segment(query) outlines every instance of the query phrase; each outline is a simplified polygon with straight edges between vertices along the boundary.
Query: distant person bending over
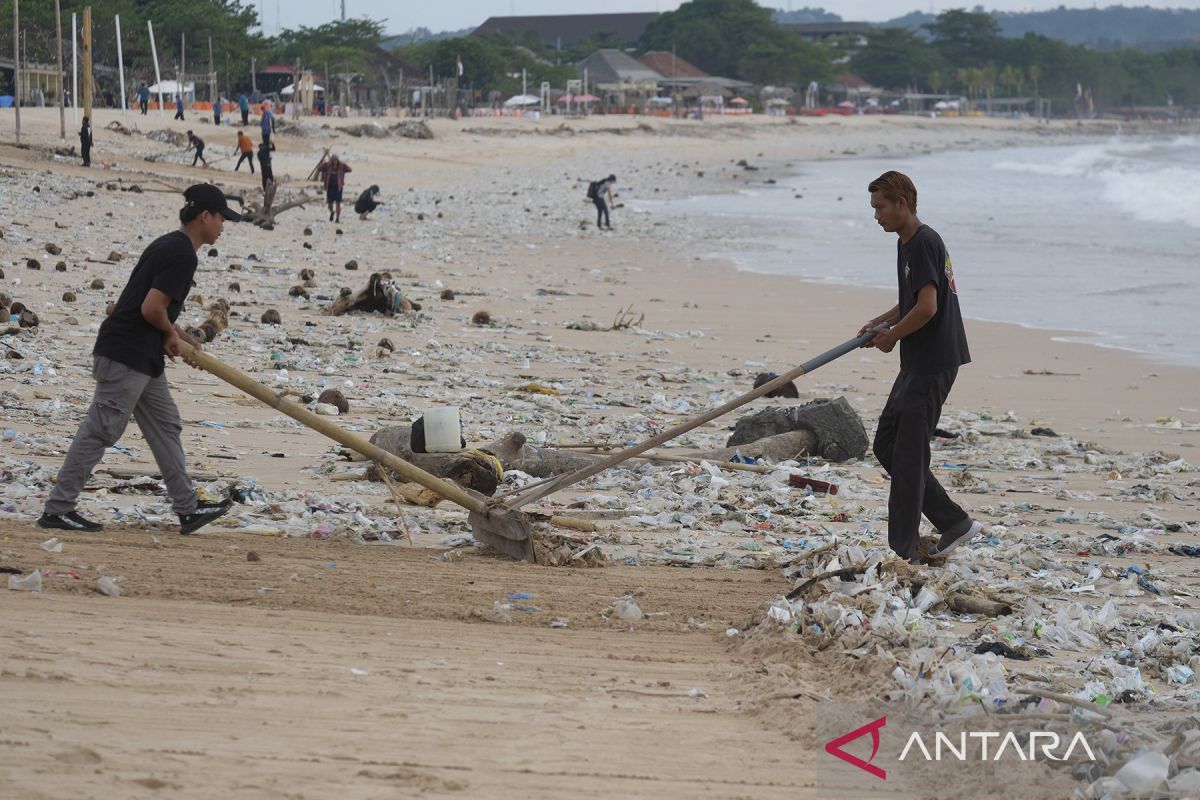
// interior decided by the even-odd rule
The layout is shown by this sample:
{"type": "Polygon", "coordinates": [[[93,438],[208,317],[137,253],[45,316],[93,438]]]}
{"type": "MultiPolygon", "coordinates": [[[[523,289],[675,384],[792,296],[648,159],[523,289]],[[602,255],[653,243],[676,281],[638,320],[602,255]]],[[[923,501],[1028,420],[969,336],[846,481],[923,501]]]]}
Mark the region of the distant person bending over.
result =
{"type": "Polygon", "coordinates": [[[375,210],[380,204],[376,199],[380,191],[379,185],[372,185],[360,194],[355,203],[354,209],[361,220],[367,220],[369,214],[375,210]]]}
{"type": "Polygon", "coordinates": [[[239,170],[240,166],[243,161],[248,161],[251,174],[255,172],[254,162],[253,145],[251,140],[240,129],[237,134],[237,150],[240,154],[237,164],[235,166],[235,171],[239,170]]]}
{"type": "Polygon", "coordinates": [[[176,96],[176,112],[173,118],[175,120],[185,120],[184,111],[184,100],[182,94],[176,96]]]}
{"type": "Polygon", "coordinates": [[[609,207],[613,202],[613,190],[616,180],[616,176],[610,174],[607,178],[591,182],[588,189],[588,198],[592,200],[597,210],[597,228],[602,229],[612,230],[609,213],[609,207]]]}
{"type": "Polygon", "coordinates": [[[248,127],[249,123],[249,118],[250,104],[247,96],[244,92],[240,95],[238,103],[241,116],[241,123],[244,127],[248,127]]]}
{"type": "Polygon", "coordinates": [[[195,149],[195,155],[192,164],[194,168],[198,160],[207,167],[208,163],[203,155],[205,145],[204,141],[190,130],[187,133],[189,143],[184,152],[195,149]]]}
{"type": "Polygon", "coordinates": [[[229,498],[215,504],[201,503],[186,470],[186,460],[181,440],[182,423],[166,379],[164,356],[179,357],[181,338],[199,350],[201,344],[175,325],[191,288],[197,264],[197,249],[215,243],[222,233],[224,220],[240,220],[218,187],[200,183],[183,192],[186,204],[179,214],[181,228],[156,239],[146,248],[132,271],[111,315],[101,324],[92,354],[95,392],[85,418],[73,439],[37,524],[44,528],[91,532],[104,527],[76,512],[77,501],[92,471],[108,449],[121,438],[133,414],[154,458],[180,523],[180,533],[189,534],[226,514],[233,503],[229,498]]]}
{"type": "Polygon", "coordinates": [[[930,469],[930,440],[958,371],[970,359],[950,257],[939,234],[916,217],[917,191],[912,181],[900,172],[888,171],[867,186],[876,222],[887,232],[897,234],[898,304],[861,327],[858,335],[874,330],[877,334],[869,346],[887,353],[900,343],[900,370],[880,417],[873,445],[874,454],[891,478],[888,508],[888,542],[893,552],[915,564],[918,558],[919,530],[922,513],[941,534],[933,556],[943,556],[978,535],[983,527],[951,500],[930,469]]]}
{"type": "Polygon", "coordinates": [[[85,116],[82,119],[82,124],[79,133],[80,143],[82,158],[82,166],[91,167],[90,153],[93,145],[93,140],[92,129],[89,117],[85,116]]]}
{"type": "Polygon", "coordinates": [[[272,161],[271,148],[268,143],[263,142],[258,149],[258,158],[260,167],[261,179],[264,194],[266,193],[268,185],[274,182],[272,166],[272,161]]]}
{"type": "Polygon", "coordinates": [[[328,160],[323,163],[319,170],[330,214],[329,221],[340,222],[341,207],[343,196],[345,175],[353,170],[338,158],[337,154],[331,154],[328,160]]]}

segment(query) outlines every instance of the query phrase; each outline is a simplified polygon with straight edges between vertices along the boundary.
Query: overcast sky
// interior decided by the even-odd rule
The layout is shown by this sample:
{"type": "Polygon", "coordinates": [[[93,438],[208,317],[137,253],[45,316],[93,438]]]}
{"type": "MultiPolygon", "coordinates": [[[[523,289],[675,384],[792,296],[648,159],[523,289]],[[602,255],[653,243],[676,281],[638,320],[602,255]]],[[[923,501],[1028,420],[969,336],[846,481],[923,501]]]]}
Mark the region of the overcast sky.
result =
{"type": "MultiPolygon", "coordinates": [[[[386,30],[391,33],[402,33],[414,28],[424,27],[436,32],[477,26],[490,16],[663,11],[675,10],[682,0],[500,0],[447,0],[441,3],[388,0],[345,0],[346,16],[387,20],[386,30]]],[[[938,12],[951,8],[973,7],[974,2],[953,2],[946,0],[829,0],[824,4],[810,0],[792,0],[790,7],[821,6],[849,21],[878,21],[890,19],[916,9],[938,12]]],[[[282,21],[282,27],[316,26],[338,18],[343,0],[251,0],[259,9],[265,32],[274,35],[282,21]]],[[[1005,11],[1045,10],[1061,5],[1076,8],[1111,5],[1107,2],[1094,3],[1081,0],[994,0],[983,4],[986,8],[1005,11]]],[[[1164,8],[1200,8],[1200,0],[1133,0],[1124,5],[1149,6],[1164,8]]],[[[788,9],[788,0],[760,0],[761,5],[788,9]]]]}

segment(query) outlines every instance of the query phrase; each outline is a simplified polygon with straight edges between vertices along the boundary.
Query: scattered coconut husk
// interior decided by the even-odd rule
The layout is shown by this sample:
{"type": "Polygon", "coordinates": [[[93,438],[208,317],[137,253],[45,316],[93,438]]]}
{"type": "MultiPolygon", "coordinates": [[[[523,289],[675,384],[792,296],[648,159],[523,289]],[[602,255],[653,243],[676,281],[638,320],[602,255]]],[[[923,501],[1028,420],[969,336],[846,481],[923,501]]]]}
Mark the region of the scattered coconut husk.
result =
{"type": "Polygon", "coordinates": [[[268,324],[281,325],[281,316],[279,311],[275,309],[269,309],[261,315],[261,322],[264,324],[268,324]]]}
{"type": "Polygon", "coordinates": [[[492,324],[492,319],[490,313],[485,310],[478,310],[473,315],[471,319],[472,324],[480,327],[487,326],[492,324]]]}
{"type": "Polygon", "coordinates": [[[340,414],[348,413],[350,407],[348,402],[342,392],[336,389],[331,388],[323,390],[318,399],[318,403],[331,405],[337,408],[340,414]]]}

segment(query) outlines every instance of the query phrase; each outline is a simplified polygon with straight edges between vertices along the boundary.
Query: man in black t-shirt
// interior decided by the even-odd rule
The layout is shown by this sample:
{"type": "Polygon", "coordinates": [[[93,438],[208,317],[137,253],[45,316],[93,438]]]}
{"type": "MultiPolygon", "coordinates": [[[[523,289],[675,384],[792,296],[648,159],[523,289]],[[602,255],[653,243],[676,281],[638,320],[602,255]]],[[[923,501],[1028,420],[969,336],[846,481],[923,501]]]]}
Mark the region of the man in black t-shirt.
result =
{"type": "Polygon", "coordinates": [[[870,345],[886,353],[900,343],[900,371],[880,417],[873,446],[874,453],[891,478],[888,521],[888,545],[901,557],[917,564],[920,520],[923,513],[941,534],[934,556],[944,556],[981,533],[983,527],[951,500],[930,469],[930,441],[960,366],[970,362],[951,261],[939,234],[916,217],[917,191],[910,178],[892,170],[868,184],[876,221],[887,232],[898,234],[897,253],[898,303],[860,328],[859,335],[873,330],[876,334],[870,345]]]}
{"type": "Polygon", "coordinates": [[[181,533],[191,533],[228,512],[232,500],[214,504],[200,503],[187,472],[181,440],[182,423],[166,382],[164,356],[180,356],[180,338],[199,350],[201,344],[175,325],[191,287],[197,264],[196,252],[201,246],[214,244],[222,233],[225,218],[236,222],[242,218],[228,207],[224,194],[212,184],[198,184],[183,192],[187,203],[180,212],[181,228],[150,243],[134,268],[110,316],[102,324],[93,350],[96,390],[89,411],[72,442],[38,524],[45,528],[85,531],[101,530],[102,526],[81,516],[75,509],[80,492],[105,450],[119,440],[133,414],[155,459],[179,519],[181,533]]]}

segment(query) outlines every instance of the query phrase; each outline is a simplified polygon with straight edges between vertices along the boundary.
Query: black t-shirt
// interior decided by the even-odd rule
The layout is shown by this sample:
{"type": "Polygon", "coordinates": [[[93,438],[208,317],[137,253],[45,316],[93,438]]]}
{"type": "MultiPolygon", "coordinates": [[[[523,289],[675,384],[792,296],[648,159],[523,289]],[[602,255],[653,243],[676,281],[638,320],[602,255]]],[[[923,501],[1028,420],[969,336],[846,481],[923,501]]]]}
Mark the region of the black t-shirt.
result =
{"type": "Polygon", "coordinates": [[[155,377],[162,374],[165,367],[162,332],[148,323],[142,315],[141,307],[151,289],[158,289],[172,298],[166,310],[172,324],[178,317],[191,287],[198,260],[191,239],[180,230],[159,237],[147,247],[133,270],[112,314],[101,325],[93,353],[110,358],[139,372],[155,377]]]}
{"type": "Polygon", "coordinates": [[[961,315],[950,257],[941,237],[929,225],[922,225],[908,243],[898,242],[898,262],[899,311],[901,320],[915,305],[919,291],[930,282],[937,286],[937,312],[923,327],[900,341],[901,368],[910,372],[933,373],[956,368],[971,361],[961,315]]]}

